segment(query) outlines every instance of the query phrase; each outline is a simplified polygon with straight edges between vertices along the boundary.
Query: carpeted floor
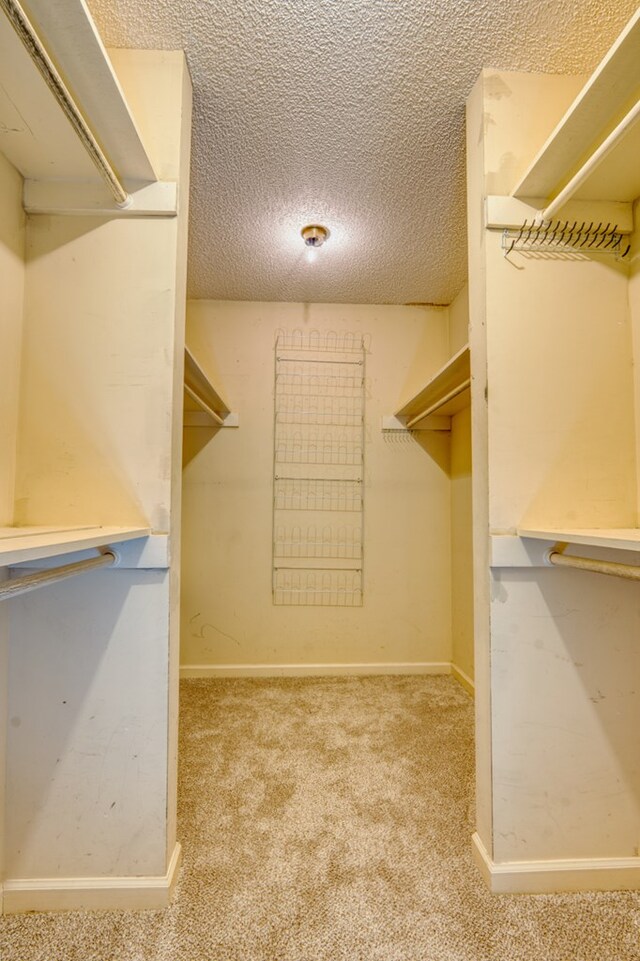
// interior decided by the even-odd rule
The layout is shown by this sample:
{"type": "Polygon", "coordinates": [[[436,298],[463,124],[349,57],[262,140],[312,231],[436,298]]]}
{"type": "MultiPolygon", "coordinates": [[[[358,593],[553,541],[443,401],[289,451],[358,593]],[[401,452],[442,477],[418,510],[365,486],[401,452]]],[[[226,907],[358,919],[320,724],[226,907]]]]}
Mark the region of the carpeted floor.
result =
{"type": "Polygon", "coordinates": [[[471,861],[473,744],[471,700],[451,677],[375,677],[290,680],[188,680],[182,685],[180,827],[185,862],[174,903],[166,912],[12,916],[0,919],[0,961],[640,961],[640,894],[628,893],[550,896],[490,896],[471,861]]]}

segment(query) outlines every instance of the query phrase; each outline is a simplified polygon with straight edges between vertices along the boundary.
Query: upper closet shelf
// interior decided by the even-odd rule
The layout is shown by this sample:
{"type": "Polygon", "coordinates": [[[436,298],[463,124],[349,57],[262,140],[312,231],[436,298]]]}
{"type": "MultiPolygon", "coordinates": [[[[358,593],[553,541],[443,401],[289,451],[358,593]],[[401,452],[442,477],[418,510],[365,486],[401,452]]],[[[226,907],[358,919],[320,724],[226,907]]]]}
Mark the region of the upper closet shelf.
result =
{"type": "Polygon", "coordinates": [[[184,376],[184,412],[183,423],[185,427],[239,427],[239,415],[231,412],[225,402],[220,396],[211,383],[189,348],[185,347],[184,376]]]}
{"type": "Polygon", "coordinates": [[[531,538],[557,543],[576,544],[640,552],[640,529],[636,528],[591,529],[585,528],[576,529],[568,528],[517,528],[518,537],[531,538]]]}
{"type": "Polygon", "coordinates": [[[541,216],[545,219],[552,218],[570,200],[631,202],[640,195],[640,165],[637,158],[640,154],[640,8],[598,67],[540,151],[514,191],[517,198],[540,198],[541,216]]]}
{"type": "Polygon", "coordinates": [[[176,184],[156,184],[157,178],[118,79],[84,1],[68,0],[63,4],[53,4],[48,0],[30,0],[27,11],[15,0],[3,0],[0,23],[0,150],[25,178],[25,207],[29,213],[95,213],[103,210],[118,216],[176,215],[176,184]],[[80,196],[73,198],[73,188],[77,188],[80,196]]]}
{"type": "Polygon", "coordinates": [[[383,417],[382,430],[443,429],[450,429],[450,417],[470,404],[470,354],[469,345],[465,345],[429,380],[423,388],[391,417],[383,417]]]}
{"type": "Polygon", "coordinates": [[[107,547],[127,541],[149,536],[151,532],[149,528],[87,526],[65,527],[25,527],[0,527],[0,567],[12,566],[20,563],[59,556],[93,548],[107,547]]]}

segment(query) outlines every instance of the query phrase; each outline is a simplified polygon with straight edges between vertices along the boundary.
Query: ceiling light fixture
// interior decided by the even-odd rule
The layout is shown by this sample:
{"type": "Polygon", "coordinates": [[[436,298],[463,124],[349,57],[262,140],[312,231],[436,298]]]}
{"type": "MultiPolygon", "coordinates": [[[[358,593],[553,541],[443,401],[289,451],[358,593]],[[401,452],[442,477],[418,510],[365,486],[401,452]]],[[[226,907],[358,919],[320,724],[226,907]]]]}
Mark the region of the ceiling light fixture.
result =
{"type": "Polygon", "coordinates": [[[316,248],[322,246],[329,236],[329,231],[326,227],[319,225],[308,225],[301,229],[301,235],[305,243],[309,247],[316,248]]]}

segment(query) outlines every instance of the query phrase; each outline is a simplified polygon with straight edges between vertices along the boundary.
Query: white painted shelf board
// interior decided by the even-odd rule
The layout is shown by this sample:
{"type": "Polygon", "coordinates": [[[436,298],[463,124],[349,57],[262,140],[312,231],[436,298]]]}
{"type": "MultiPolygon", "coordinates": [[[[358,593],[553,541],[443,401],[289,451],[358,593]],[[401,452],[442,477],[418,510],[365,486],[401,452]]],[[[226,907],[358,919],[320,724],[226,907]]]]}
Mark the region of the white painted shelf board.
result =
{"type": "Polygon", "coordinates": [[[185,346],[184,381],[185,388],[184,395],[184,412],[201,410],[208,414],[213,411],[217,416],[223,419],[230,413],[230,409],[215,388],[189,348],[185,346]]]}
{"type": "MultiPolygon", "coordinates": [[[[640,93],[640,8],[600,64],[542,148],[513,192],[518,198],[541,197],[551,201],[582,167],[638,100],[640,93]]],[[[637,166],[637,154],[632,153],[638,137],[636,124],[574,194],[575,199],[621,200],[626,201],[634,199],[632,182],[621,190],[620,168],[628,172],[632,179],[637,166]]]]}
{"type": "MultiPolygon", "coordinates": [[[[89,125],[120,178],[139,183],[149,183],[157,179],[120,84],[84,0],[65,0],[64,4],[53,4],[48,0],[30,0],[28,12],[29,18],[89,125]]],[[[0,149],[27,180],[91,181],[102,184],[101,178],[63,111],[28,54],[6,16],[1,15],[0,23],[0,149]]]]}
{"type": "Polygon", "coordinates": [[[465,345],[447,361],[445,365],[431,377],[424,387],[401,408],[395,412],[395,416],[409,419],[430,408],[432,413],[440,415],[452,415],[470,404],[470,391],[467,387],[451,400],[445,400],[450,393],[463,385],[470,377],[470,352],[469,345],[465,345]]]}
{"type": "Polygon", "coordinates": [[[77,551],[111,545],[139,538],[148,537],[151,533],[150,528],[109,526],[47,527],[23,527],[0,527],[0,566],[11,566],[18,563],[59,556],[77,551]]]}
{"type": "Polygon", "coordinates": [[[598,529],[581,528],[577,529],[564,529],[556,528],[540,529],[518,528],[517,532],[519,537],[550,541],[635,551],[640,553],[640,528],[598,529]]]}

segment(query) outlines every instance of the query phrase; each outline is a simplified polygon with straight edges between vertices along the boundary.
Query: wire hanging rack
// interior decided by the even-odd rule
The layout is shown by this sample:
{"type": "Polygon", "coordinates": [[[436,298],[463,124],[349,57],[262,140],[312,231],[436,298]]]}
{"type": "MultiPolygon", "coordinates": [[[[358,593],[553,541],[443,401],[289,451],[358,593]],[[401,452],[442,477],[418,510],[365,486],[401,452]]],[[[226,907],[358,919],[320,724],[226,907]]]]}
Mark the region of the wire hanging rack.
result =
{"type": "Polygon", "coordinates": [[[603,223],[554,220],[533,220],[529,223],[525,221],[519,229],[505,229],[502,235],[502,246],[506,259],[514,251],[533,254],[558,255],[572,253],[580,256],[601,255],[611,255],[622,261],[629,253],[631,246],[627,236],[619,231],[617,224],[603,223]]]}
{"type": "Polygon", "coordinates": [[[273,446],[273,511],[272,588],[274,605],[359,607],[363,602],[363,577],[364,545],[363,536],[366,352],[364,335],[350,332],[293,330],[278,332],[275,345],[273,446]]]}

